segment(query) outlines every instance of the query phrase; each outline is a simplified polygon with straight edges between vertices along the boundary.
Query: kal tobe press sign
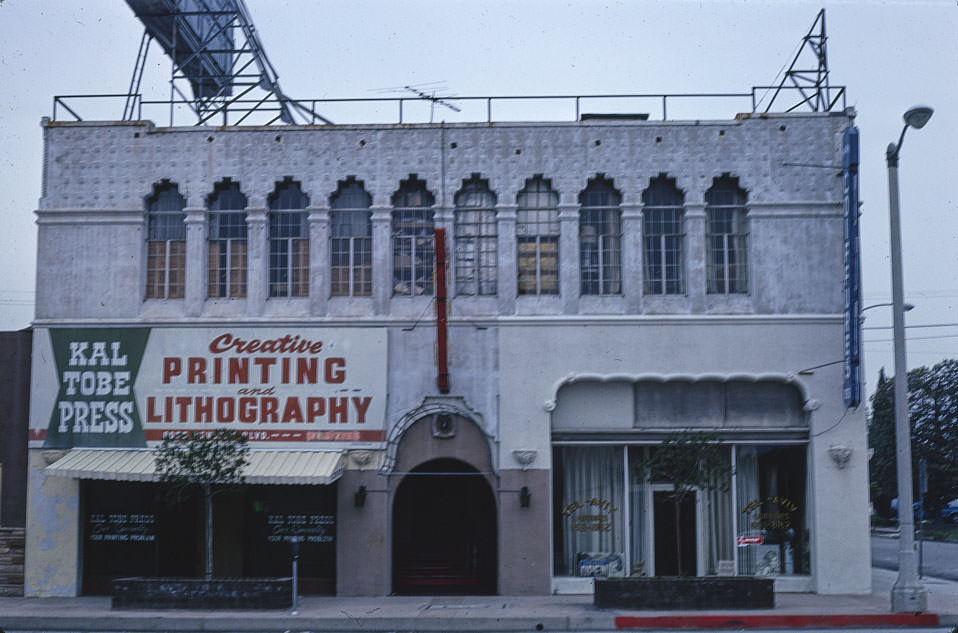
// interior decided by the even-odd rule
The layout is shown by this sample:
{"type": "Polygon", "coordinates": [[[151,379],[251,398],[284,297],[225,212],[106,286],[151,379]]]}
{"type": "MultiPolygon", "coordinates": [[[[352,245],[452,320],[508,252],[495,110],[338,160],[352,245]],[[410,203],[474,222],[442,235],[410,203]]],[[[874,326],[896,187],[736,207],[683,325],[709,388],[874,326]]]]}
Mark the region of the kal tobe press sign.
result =
{"type": "Polygon", "coordinates": [[[384,436],[386,368],[385,332],[362,329],[276,328],[139,328],[117,329],[81,328],[49,330],[58,387],[47,428],[31,436],[48,448],[93,447],[141,447],[164,438],[164,433],[232,428],[245,433],[251,441],[310,442],[347,441],[381,441],[384,436]]]}

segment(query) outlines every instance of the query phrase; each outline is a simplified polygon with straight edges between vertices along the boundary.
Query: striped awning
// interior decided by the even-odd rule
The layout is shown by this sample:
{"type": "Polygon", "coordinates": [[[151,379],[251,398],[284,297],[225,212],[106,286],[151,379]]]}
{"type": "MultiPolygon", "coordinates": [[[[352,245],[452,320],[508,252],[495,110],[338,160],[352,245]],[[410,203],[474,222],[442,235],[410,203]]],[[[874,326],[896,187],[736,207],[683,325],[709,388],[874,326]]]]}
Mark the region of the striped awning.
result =
{"type": "MultiPolygon", "coordinates": [[[[344,471],[344,451],[335,451],[252,449],[248,456],[249,463],[244,470],[245,484],[298,484],[302,485],[329,484],[338,479],[344,471]]],[[[149,449],[72,449],[63,457],[45,468],[46,474],[81,479],[117,480],[124,481],[157,481],[154,451],[149,449]]]]}

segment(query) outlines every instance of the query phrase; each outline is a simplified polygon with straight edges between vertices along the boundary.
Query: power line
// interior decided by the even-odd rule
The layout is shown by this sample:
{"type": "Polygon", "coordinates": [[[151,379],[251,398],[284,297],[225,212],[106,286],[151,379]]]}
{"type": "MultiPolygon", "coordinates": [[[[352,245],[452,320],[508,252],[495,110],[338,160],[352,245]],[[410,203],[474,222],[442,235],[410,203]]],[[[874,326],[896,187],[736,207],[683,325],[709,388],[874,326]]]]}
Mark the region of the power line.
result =
{"type": "MultiPolygon", "coordinates": [[[[927,328],[948,327],[958,327],[958,323],[938,323],[934,324],[927,324],[905,325],[905,329],[927,328]]],[[[893,326],[870,326],[866,327],[863,327],[862,330],[889,330],[893,329],[893,326]]]]}

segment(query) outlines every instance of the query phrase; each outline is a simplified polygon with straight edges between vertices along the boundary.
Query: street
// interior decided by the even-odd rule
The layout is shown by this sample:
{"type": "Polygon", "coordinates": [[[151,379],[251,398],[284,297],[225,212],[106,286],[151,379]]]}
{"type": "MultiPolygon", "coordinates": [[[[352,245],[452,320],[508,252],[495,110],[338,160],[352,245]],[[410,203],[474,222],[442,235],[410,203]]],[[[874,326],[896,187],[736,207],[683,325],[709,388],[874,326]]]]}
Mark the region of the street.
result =
{"type": "MultiPolygon", "coordinates": [[[[958,581],[958,543],[952,542],[945,542],[925,541],[923,545],[922,567],[921,571],[923,575],[958,581]]],[[[872,550],[872,565],[879,568],[897,570],[898,560],[898,537],[873,536],[871,540],[872,550]]]]}

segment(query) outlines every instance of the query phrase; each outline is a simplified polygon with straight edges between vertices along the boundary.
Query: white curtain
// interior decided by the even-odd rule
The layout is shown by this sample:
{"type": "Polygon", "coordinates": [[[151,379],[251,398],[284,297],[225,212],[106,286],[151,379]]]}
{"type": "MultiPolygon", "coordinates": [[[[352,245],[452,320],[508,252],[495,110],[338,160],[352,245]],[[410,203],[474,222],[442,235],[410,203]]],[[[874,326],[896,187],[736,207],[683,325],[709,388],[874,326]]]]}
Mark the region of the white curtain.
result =
{"type": "Polygon", "coordinates": [[[623,447],[559,447],[561,458],[561,499],[556,500],[559,504],[558,519],[561,523],[561,549],[556,572],[574,575],[621,575],[626,574],[624,556],[624,519],[623,494],[624,480],[623,447]]]}
{"type": "MultiPolygon", "coordinates": [[[[737,500],[738,536],[760,535],[760,530],[752,525],[759,512],[757,508],[747,513],[744,508],[759,499],[759,476],[757,446],[736,446],[736,477],[737,487],[736,494],[737,500]]],[[[738,570],[740,575],[751,575],[755,573],[757,548],[751,544],[738,548],[738,570]]]]}
{"type": "MultiPolygon", "coordinates": [[[[709,575],[717,574],[719,566],[719,561],[733,561],[734,534],[732,532],[732,497],[729,477],[725,474],[719,474],[723,481],[716,480],[712,482],[712,489],[702,492],[704,523],[703,528],[704,532],[705,562],[705,573],[709,575]]],[[[730,455],[726,455],[726,459],[730,459],[730,455]]]]}

